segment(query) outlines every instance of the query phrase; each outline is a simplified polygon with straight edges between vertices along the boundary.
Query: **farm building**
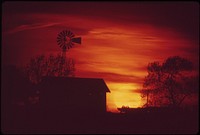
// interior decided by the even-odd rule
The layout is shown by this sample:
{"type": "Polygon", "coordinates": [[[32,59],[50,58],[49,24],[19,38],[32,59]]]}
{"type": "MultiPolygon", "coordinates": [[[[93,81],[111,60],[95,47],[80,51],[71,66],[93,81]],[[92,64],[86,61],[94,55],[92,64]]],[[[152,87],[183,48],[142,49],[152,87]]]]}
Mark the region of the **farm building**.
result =
{"type": "Polygon", "coordinates": [[[45,77],[39,85],[40,93],[40,103],[43,109],[56,111],[73,113],[75,112],[80,113],[78,112],[85,113],[83,112],[90,113],[97,113],[106,112],[106,92],[110,92],[106,84],[103,79],[91,78],[83,78],[63,77],[45,77]]]}

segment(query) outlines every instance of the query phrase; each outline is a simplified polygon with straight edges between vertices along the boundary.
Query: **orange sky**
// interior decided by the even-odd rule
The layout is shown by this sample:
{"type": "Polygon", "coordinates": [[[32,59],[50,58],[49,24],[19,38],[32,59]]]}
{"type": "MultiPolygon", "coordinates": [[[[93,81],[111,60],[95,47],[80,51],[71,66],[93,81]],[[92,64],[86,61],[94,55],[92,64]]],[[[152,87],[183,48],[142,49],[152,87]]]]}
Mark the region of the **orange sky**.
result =
{"type": "MultiPolygon", "coordinates": [[[[142,10],[143,14],[135,11],[132,15],[128,10],[132,10],[130,4],[124,5],[124,11],[120,12],[116,10],[119,5],[113,6],[108,6],[110,4],[108,3],[101,4],[94,9],[88,9],[89,5],[85,4],[85,10],[84,8],[84,4],[75,9],[74,14],[72,11],[61,13],[56,11],[56,9],[48,10],[44,8],[44,11],[39,11],[27,8],[15,13],[14,11],[7,10],[14,7],[14,4],[5,2],[3,6],[3,11],[2,36],[3,64],[12,64],[21,65],[27,62],[32,57],[41,54],[60,53],[61,51],[56,42],[57,34],[64,29],[69,29],[76,35],[82,37],[82,45],[77,45],[66,53],[68,56],[75,59],[76,63],[76,77],[103,78],[110,89],[111,93],[107,94],[107,107],[108,111],[116,111],[116,108],[124,105],[131,107],[140,107],[143,103],[137,90],[141,88],[145,74],[147,76],[146,67],[149,62],[158,61],[162,61],[170,56],[178,55],[189,59],[195,63],[196,69],[199,67],[199,51],[198,40],[196,40],[195,32],[187,31],[193,29],[188,29],[180,27],[177,22],[182,20],[171,20],[168,15],[169,22],[162,22],[157,10],[163,10],[159,8],[153,12],[148,17],[148,10],[152,8],[151,6],[147,6],[147,14],[142,10]],[[99,7],[104,7],[105,11],[101,11],[99,7]],[[159,18],[152,21],[151,17],[159,18]],[[94,13],[89,12],[94,10],[94,13]],[[107,9],[106,5],[110,8],[107,9]],[[112,13],[114,13],[112,19],[112,13]],[[169,23],[170,25],[165,25],[169,23]]],[[[25,8],[27,4],[18,3],[18,8],[16,5],[16,11],[20,6],[25,8]]],[[[62,6],[58,11],[65,10],[62,6]]],[[[169,6],[165,9],[165,12],[169,10],[169,6]]],[[[54,5],[50,3],[47,7],[54,5]]],[[[36,5],[40,6],[43,4],[36,4],[36,5]]],[[[132,3],[134,7],[137,4],[132,3]]],[[[181,12],[182,8],[177,11],[181,12]]],[[[31,7],[31,3],[27,5],[31,7]]],[[[66,5],[70,3],[65,2],[66,5]]],[[[189,18],[183,18],[183,20],[189,18]]]]}

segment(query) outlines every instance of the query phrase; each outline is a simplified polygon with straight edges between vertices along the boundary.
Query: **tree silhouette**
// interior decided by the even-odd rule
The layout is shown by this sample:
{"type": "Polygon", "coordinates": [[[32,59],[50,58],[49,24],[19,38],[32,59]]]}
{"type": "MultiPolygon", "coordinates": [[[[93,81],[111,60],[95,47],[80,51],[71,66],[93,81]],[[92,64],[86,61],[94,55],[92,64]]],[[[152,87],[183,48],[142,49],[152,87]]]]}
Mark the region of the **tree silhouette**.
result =
{"type": "Polygon", "coordinates": [[[36,83],[40,82],[42,77],[47,76],[58,76],[63,77],[70,76],[74,76],[75,68],[75,64],[74,60],[70,58],[63,57],[60,55],[56,55],[58,56],[50,55],[49,57],[43,56],[45,55],[41,55],[31,59],[28,64],[24,67],[24,71],[28,76],[30,80],[34,83],[36,83]]]}
{"type": "Polygon", "coordinates": [[[182,58],[178,56],[172,56],[174,57],[169,57],[166,61],[161,64],[158,62],[149,63],[148,67],[147,68],[148,74],[145,78],[143,86],[144,89],[141,92],[141,96],[147,100],[145,106],[166,106],[179,107],[185,99],[185,98],[190,96],[195,90],[194,86],[193,84],[195,80],[191,73],[192,69],[192,64],[189,60],[182,58]]]}
{"type": "Polygon", "coordinates": [[[1,89],[2,99],[3,105],[10,106],[11,104],[15,104],[21,102],[21,103],[25,101],[27,102],[27,97],[31,95],[33,91],[32,90],[32,85],[28,79],[23,73],[20,68],[15,67],[17,66],[12,66],[10,65],[2,68],[2,91],[1,89]]]}

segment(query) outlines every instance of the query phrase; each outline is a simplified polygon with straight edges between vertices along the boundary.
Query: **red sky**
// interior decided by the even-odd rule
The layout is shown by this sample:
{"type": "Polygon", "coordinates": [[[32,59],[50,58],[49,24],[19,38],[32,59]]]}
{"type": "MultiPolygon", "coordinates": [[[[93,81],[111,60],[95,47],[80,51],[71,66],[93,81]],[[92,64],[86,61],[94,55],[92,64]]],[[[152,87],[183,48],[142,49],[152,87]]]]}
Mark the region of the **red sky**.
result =
{"type": "Polygon", "coordinates": [[[30,58],[40,54],[60,53],[61,51],[56,42],[57,34],[64,29],[70,30],[76,35],[82,37],[82,44],[74,47],[67,52],[68,56],[75,59],[76,63],[76,76],[80,77],[103,78],[110,89],[111,93],[107,94],[107,107],[109,111],[116,111],[116,108],[123,105],[133,107],[140,107],[143,103],[140,96],[136,91],[142,87],[143,79],[147,74],[146,67],[149,62],[158,61],[162,61],[170,56],[178,55],[191,60],[195,65],[195,70],[199,70],[199,4],[194,2],[121,2],[3,2],[2,23],[2,61],[3,65],[11,64],[20,65],[27,63],[30,58]]]}

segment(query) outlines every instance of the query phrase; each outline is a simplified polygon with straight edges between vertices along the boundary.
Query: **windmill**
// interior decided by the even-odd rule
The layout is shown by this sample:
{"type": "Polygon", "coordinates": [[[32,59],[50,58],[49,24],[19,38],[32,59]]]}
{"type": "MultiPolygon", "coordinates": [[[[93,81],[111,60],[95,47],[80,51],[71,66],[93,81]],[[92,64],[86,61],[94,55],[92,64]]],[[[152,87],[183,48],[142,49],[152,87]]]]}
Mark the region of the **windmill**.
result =
{"type": "Polygon", "coordinates": [[[73,47],[75,43],[76,44],[81,44],[81,37],[75,37],[75,36],[71,31],[67,30],[64,30],[62,31],[58,34],[57,41],[58,44],[62,50],[62,56],[65,57],[66,55],[66,51],[73,47]]]}

